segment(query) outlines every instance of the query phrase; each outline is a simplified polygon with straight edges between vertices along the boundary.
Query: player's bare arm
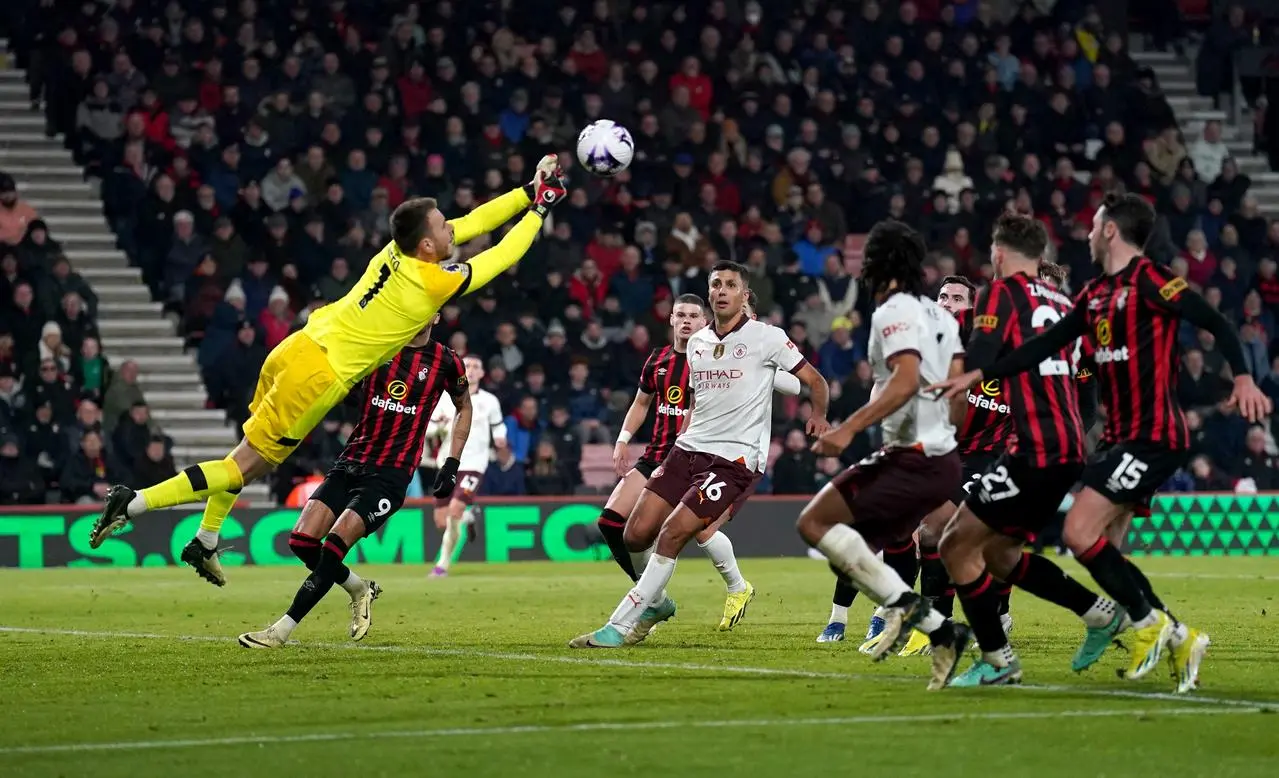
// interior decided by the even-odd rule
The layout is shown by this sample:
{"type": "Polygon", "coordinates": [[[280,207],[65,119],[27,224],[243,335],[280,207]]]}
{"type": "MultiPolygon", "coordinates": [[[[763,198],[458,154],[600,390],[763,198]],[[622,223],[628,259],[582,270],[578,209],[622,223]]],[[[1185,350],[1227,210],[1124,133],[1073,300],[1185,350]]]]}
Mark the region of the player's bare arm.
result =
{"type": "Polygon", "coordinates": [[[637,389],[634,399],[628,409],[623,421],[613,453],[613,462],[616,474],[621,478],[631,468],[628,445],[634,434],[639,429],[647,415],[652,404],[653,395],[637,389]]]}
{"type": "Polygon", "coordinates": [[[826,456],[839,456],[858,434],[894,413],[908,402],[919,391],[920,375],[920,356],[912,352],[903,352],[888,358],[888,364],[892,372],[882,391],[870,401],[837,427],[823,434],[812,446],[814,453],[826,456]]]}
{"type": "Polygon", "coordinates": [[[812,436],[822,436],[830,430],[830,426],[827,417],[829,402],[829,385],[823,376],[809,363],[805,362],[795,375],[799,380],[801,384],[808,387],[813,410],[812,416],[806,425],[806,433],[812,436]]]}
{"type": "Polygon", "coordinates": [[[471,429],[473,414],[473,407],[470,391],[462,391],[459,396],[453,398],[456,407],[456,411],[452,425],[452,435],[449,458],[459,461],[465,446],[471,429]]]}

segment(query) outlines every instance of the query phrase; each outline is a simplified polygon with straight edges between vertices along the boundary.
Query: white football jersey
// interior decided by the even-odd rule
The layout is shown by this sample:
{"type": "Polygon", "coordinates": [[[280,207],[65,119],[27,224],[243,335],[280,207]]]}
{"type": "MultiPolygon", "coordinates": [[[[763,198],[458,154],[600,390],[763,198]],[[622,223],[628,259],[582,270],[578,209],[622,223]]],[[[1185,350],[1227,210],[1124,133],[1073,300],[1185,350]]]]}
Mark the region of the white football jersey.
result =
{"type": "Polygon", "coordinates": [[[790,371],[800,366],[805,359],[781,329],[758,321],[747,321],[720,339],[711,326],[694,333],[687,346],[691,390],[694,400],[690,419],[675,445],[686,450],[712,454],[731,461],[740,461],[752,470],[763,471],[766,465],[770,435],[774,371],[778,369],[790,371]]]}
{"type": "MultiPolygon", "coordinates": [[[[481,389],[470,395],[472,406],[472,422],[469,435],[463,449],[458,471],[484,473],[490,461],[493,441],[506,439],[506,431],[499,400],[493,394],[481,389]]],[[[448,431],[437,455],[437,466],[442,465],[449,455],[452,445],[452,430],[451,421],[456,412],[450,397],[445,393],[441,398],[432,417],[448,418],[448,431]]]]}
{"type": "Polygon", "coordinates": [[[964,353],[956,318],[930,299],[898,292],[876,309],[872,315],[869,359],[874,375],[876,396],[885,387],[892,372],[888,362],[892,356],[913,351],[920,359],[920,385],[915,396],[881,422],[885,447],[919,447],[929,456],[942,455],[956,448],[955,429],[951,422],[949,401],[940,397],[940,393],[924,394],[923,387],[948,379],[952,359],[964,353]]]}

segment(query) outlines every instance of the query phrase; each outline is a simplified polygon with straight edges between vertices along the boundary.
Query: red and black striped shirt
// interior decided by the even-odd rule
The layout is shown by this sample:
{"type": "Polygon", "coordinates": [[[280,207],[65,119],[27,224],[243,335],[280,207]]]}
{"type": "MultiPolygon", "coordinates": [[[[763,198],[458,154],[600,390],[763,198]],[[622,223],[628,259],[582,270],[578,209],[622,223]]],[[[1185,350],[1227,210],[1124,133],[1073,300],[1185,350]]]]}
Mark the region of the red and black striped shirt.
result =
{"type": "Polygon", "coordinates": [[[689,411],[688,399],[689,377],[688,361],[685,353],[676,351],[672,346],[664,346],[653,350],[641,373],[639,390],[655,398],[655,414],[651,438],[643,455],[644,459],[656,462],[662,462],[673,446],[682,424],[689,411]]]}
{"type": "MultiPolygon", "coordinates": [[[[1029,457],[1036,467],[1084,461],[1084,439],[1076,381],[1077,347],[1073,342],[1026,372],[1002,381],[1013,421],[1015,437],[1008,445],[1009,452],[1029,457]]],[[[980,295],[974,310],[974,329],[968,352],[970,363],[993,359],[994,355],[1012,351],[1038,333],[1044,331],[1071,312],[1071,300],[1049,286],[1022,273],[996,280],[980,295]]]]}
{"type": "Polygon", "coordinates": [[[1110,444],[1130,440],[1162,443],[1177,451],[1189,448],[1189,431],[1175,391],[1180,359],[1177,342],[1182,300],[1188,289],[1187,281],[1144,257],[1138,257],[1123,270],[1091,280],[1077,296],[1076,309],[1081,314],[1096,365],[1098,400],[1108,409],[1101,441],[1110,444]]]}
{"type": "Polygon", "coordinates": [[[433,340],[420,348],[406,346],[391,360],[375,369],[360,385],[364,397],[361,417],[338,460],[403,469],[411,472],[419,463],[431,414],[445,390],[456,400],[469,391],[462,360],[450,349],[433,340]]]}
{"type": "MultiPolygon", "coordinates": [[[[960,456],[997,452],[1002,452],[1009,445],[1013,430],[1010,414],[1011,408],[1000,381],[996,379],[983,382],[968,393],[965,417],[956,434],[960,456]]],[[[972,332],[973,316],[970,308],[955,314],[960,327],[962,343],[967,344],[972,332]]]]}

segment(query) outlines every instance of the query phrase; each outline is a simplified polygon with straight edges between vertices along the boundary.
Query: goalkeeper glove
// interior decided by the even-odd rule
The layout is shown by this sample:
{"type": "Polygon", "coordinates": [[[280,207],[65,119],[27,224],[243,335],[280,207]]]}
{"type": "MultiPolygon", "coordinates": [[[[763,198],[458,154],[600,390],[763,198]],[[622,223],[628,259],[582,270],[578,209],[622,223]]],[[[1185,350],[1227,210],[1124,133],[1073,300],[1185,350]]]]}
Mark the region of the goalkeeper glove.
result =
{"type": "Polygon", "coordinates": [[[540,179],[535,188],[534,196],[532,200],[531,210],[536,213],[544,220],[548,217],[550,210],[556,205],[567,197],[567,188],[557,170],[555,174],[540,179]]]}

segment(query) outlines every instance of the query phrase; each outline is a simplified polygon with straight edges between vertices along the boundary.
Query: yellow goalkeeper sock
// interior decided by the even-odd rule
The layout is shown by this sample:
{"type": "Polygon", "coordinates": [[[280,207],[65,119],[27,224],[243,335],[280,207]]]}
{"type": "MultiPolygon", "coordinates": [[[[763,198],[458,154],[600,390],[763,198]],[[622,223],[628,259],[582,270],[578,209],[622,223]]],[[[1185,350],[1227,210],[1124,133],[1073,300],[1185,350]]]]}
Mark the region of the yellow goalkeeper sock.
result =
{"type": "Polygon", "coordinates": [[[214,494],[208,498],[199,528],[203,532],[207,531],[216,535],[232,509],[239,496],[240,489],[214,494]]]}
{"type": "MultiPolygon", "coordinates": [[[[174,477],[139,492],[147,510],[152,510],[205,500],[211,496],[243,488],[243,475],[233,459],[226,459],[204,462],[188,467],[174,477]]],[[[129,513],[133,516],[135,512],[131,504],[129,513]]]]}

